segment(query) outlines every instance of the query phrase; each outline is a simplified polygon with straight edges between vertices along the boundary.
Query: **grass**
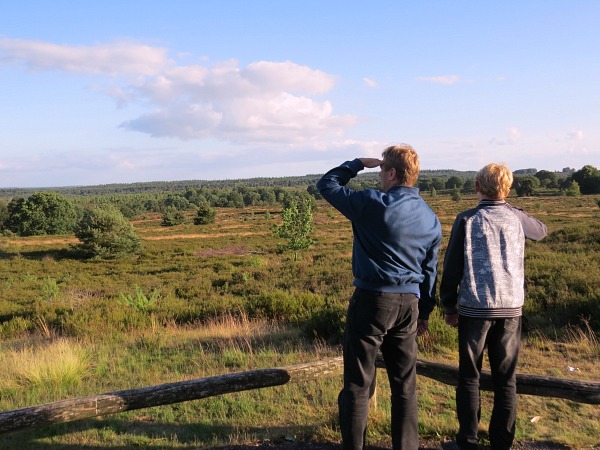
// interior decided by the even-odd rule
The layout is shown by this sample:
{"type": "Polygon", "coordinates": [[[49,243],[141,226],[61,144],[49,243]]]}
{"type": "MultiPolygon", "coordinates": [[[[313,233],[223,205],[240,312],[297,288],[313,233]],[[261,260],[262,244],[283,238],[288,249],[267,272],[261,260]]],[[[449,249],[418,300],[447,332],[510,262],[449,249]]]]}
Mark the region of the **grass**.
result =
{"type": "Polygon", "coordinates": [[[4,369],[0,374],[0,391],[5,396],[16,396],[18,390],[38,391],[54,397],[66,395],[70,390],[82,383],[91,372],[91,354],[79,343],[64,339],[57,339],[35,347],[28,346],[7,350],[0,355],[0,364],[4,369]]]}
{"type": "MultiPolygon", "coordinates": [[[[134,223],[145,244],[140,257],[114,261],[85,261],[69,253],[69,237],[0,238],[0,366],[0,411],[70,398],[247,370],[286,366],[337,356],[341,353],[334,340],[335,326],[351,292],[351,228],[345,219],[321,202],[314,211],[316,244],[293,262],[293,254],[280,253],[270,231],[281,215],[280,209],[254,215],[251,210],[219,209],[216,224],[199,227],[186,223],[173,227],[160,227],[160,215],[134,223]],[[70,368],[67,356],[57,356],[61,345],[80,357],[83,369],[70,368]],[[15,373],[29,365],[39,372],[37,383],[15,373]],[[48,368],[51,362],[76,376],[59,375],[48,368]],[[332,340],[320,333],[328,327],[332,340]]],[[[0,448],[53,450],[79,448],[127,449],[137,447],[186,449],[296,436],[339,441],[336,400],[341,384],[341,375],[309,382],[245,392],[0,435],[0,448]]],[[[545,197],[512,201],[546,222],[552,234],[546,241],[527,246],[528,283],[525,330],[519,371],[578,379],[600,380],[598,333],[600,312],[594,316],[600,296],[598,226],[600,215],[595,198],[545,197]]],[[[530,396],[519,396],[518,439],[547,440],[578,448],[600,445],[598,406],[530,396]]],[[[454,410],[454,388],[419,376],[420,431],[424,439],[452,438],[457,426],[454,410]]],[[[456,364],[456,331],[444,325],[439,309],[433,312],[429,335],[419,339],[421,358],[456,364]]],[[[378,371],[378,404],[370,411],[369,442],[389,440],[389,390],[384,371],[378,371]]],[[[425,196],[441,219],[445,237],[442,256],[455,213],[474,205],[474,198],[466,195],[457,203],[441,195],[431,199],[425,196]]],[[[487,425],[491,403],[490,395],[484,393],[482,426],[487,425]]]]}

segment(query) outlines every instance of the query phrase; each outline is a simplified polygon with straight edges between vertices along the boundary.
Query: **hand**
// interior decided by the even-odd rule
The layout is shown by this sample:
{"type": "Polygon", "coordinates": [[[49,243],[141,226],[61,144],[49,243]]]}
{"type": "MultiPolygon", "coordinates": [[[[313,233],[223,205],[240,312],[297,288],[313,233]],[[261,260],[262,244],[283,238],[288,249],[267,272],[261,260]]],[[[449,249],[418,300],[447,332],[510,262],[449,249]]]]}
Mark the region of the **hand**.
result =
{"type": "Polygon", "coordinates": [[[383,161],[377,158],[359,158],[360,160],[363,164],[365,168],[375,168],[380,166],[383,162],[383,161]]]}
{"type": "Polygon", "coordinates": [[[445,314],[444,317],[446,324],[453,327],[457,327],[458,325],[458,320],[459,314],[457,313],[453,313],[455,314],[445,314]]]}
{"type": "Polygon", "coordinates": [[[429,328],[428,324],[428,320],[424,320],[418,319],[417,322],[417,336],[420,336],[428,332],[429,328]]]}

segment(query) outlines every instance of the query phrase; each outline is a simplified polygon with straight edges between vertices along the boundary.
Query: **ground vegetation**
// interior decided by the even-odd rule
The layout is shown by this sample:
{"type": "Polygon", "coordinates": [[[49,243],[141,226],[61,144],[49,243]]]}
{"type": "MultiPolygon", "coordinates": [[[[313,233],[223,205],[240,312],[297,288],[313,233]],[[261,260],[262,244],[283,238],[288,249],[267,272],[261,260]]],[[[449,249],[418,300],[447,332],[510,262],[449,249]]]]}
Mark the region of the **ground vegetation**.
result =
{"type": "MultiPolygon", "coordinates": [[[[248,370],[284,366],[339,356],[345,313],[352,286],[351,263],[352,228],[346,219],[322,200],[312,198],[313,243],[297,260],[288,252],[280,253],[272,230],[283,223],[284,199],[303,199],[310,195],[307,186],[247,187],[228,197],[237,188],[228,186],[211,201],[242,199],[244,206],[211,206],[215,212],[214,222],[197,226],[195,207],[183,209],[184,222],[164,227],[163,212],[156,208],[167,195],[152,193],[92,193],[73,200],[92,211],[110,209],[109,222],[126,223],[143,244],[136,251],[113,258],[83,258],[74,248],[83,236],[96,237],[95,233],[18,236],[10,233],[0,237],[0,380],[0,411],[87,395],[248,370]],[[121,211],[122,205],[142,205],[153,200],[153,210],[143,209],[128,220],[121,211]],[[265,203],[245,206],[246,201],[258,202],[263,197],[265,203]],[[271,203],[270,191],[280,203],[271,203]]],[[[78,448],[131,449],[141,446],[170,449],[188,449],[280,443],[321,442],[338,449],[337,399],[342,377],[336,376],[296,385],[257,390],[0,435],[0,448],[57,450],[78,448]]],[[[525,326],[519,372],[578,379],[600,380],[600,276],[600,195],[591,194],[574,197],[562,195],[560,189],[541,185],[534,196],[509,197],[510,202],[546,222],[551,234],[541,242],[527,244],[525,326]]],[[[520,396],[517,423],[518,442],[549,442],[576,448],[600,447],[600,423],[598,406],[542,397],[520,396]]],[[[454,388],[420,376],[419,381],[420,431],[424,443],[438,443],[452,438],[457,425],[454,409],[454,388]]],[[[419,339],[420,358],[457,364],[456,331],[444,325],[440,309],[435,309],[430,320],[430,332],[419,339]]],[[[457,200],[444,188],[424,191],[422,195],[441,220],[444,236],[442,258],[455,214],[476,204],[475,194],[463,192],[457,200]]],[[[368,441],[389,449],[389,390],[384,372],[379,371],[377,403],[371,410],[368,441]]],[[[207,192],[194,190],[182,194],[191,205],[207,192]]],[[[85,230],[102,221],[88,213],[85,230]]],[[[491,394],[483,395],[484,410],[490,412],[491,394]]],[[[355,183],[373,186],[376,180],[365,177],[355,183]]],[[[483,425],[490,419],[484,411],[483,425]]]]}

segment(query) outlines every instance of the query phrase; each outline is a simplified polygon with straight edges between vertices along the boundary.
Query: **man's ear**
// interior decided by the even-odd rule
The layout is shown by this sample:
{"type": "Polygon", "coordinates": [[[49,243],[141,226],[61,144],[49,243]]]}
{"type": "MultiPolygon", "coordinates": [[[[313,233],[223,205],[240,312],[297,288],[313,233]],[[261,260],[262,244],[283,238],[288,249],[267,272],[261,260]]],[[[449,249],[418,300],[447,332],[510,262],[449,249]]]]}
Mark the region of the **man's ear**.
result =
{"type": "Polygon", "coordinates": [[[480,190],[480,185],[478,180],[475,180],[475,191],[477,194],[480,190]]]}
{"type": "Polygon", "coordinates": [[[389,174],[388,176],[390,180],[394,180],[398,179],[396,177],[397,173],[395,168],[392,167],[388,172],[389,174]]]}

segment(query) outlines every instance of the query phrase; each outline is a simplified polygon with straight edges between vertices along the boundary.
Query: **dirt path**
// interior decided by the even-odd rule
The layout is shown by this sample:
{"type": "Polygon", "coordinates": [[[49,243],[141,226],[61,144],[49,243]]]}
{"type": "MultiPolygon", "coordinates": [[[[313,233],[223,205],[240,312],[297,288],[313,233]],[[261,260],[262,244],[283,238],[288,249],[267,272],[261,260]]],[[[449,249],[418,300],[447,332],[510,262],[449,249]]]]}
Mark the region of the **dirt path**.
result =
{"type": "MultiPolygon", "coordinates": [[[[24,246],[55,245],[59,244],[64,245],[76,244],[80,241],[74,237],[57,238],[53,237],[37,237],[33,238],[28,238],[8,239],[2,242],[5,245],[24,246]]],[[[196,234],[157,235],[141,235],[142,240],[147,240],[151,241],[160,240],[191,239],[207,239],[219,237],[224,237],[223,233],[201,234],[196,234]]],[[[247,232],[236,232],[235,236],[267,235],[267,232],[247,232]]]]}

